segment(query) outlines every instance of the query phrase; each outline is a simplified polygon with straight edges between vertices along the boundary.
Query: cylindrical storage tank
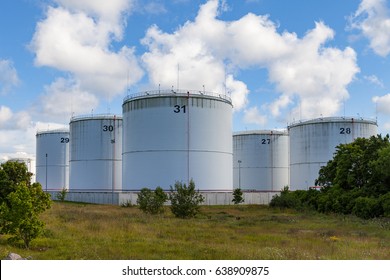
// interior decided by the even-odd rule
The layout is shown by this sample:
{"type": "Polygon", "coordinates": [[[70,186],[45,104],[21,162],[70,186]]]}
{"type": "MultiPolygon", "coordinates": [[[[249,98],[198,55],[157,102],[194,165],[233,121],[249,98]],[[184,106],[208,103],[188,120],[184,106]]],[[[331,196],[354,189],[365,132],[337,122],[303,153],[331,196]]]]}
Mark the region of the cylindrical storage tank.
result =
{"type": "Polygon", "coordinates": [[[56,130],[40,131],[36,133],[36,179],[42,186],[43,190],[60,190],[69,188],[69,134],[69,129],[60,129],[56,130]]]}
{"type": "Polygon", "coordinates": [[[290,190],[307,189],[315,185],[315,181],[318,177],[318,174],[321,167],[326,165],[328,161],[332,159],[336,150],[336,146],[340,144],[352,143],[356,138],[368,138],[377,134],[377,125],[376,121],[341,117],[326,117],[292,124],[288,127],[290,138],[290,190]]]}
{"type": "Polygon", "coordinates": [[[77,116],[72,118],[70,122],[70,190],[75,191],[117,191],[122,189],[122,118],[114,115],[92,115],[88,116],[77,116]]]}
{"type": "Polygon", "coordinates": [[[123,120],[124,124],[123,139],[123,190],[139,190],[144,187],[153,189],[159,186],[168,191],[178,180],[187,184],[192,178],[197,189],[204,191],[232,191],[232,104],[229,97],[212,93],[195,91],[159,91],[141,93],[125,98],[123,105],[123,120]]]}
{"type": "Polygon", "coordinates": [[[253,131],[238,132],[233,134],[233,177],[234,187],[252,191],[280,191],[285,186],[289,185],[289,138],[286,131],[259,130],[253,131]]]}

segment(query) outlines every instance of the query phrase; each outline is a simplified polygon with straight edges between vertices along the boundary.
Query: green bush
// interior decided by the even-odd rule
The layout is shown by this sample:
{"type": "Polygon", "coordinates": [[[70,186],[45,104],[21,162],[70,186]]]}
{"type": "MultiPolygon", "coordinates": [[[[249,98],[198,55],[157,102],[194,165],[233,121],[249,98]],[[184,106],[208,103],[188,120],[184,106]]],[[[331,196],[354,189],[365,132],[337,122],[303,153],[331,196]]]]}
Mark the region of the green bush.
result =
{"type": "Polygon", "coordinates": [[[160,187],[158,187],[153,191],[147,188],[143,188],[139,194],[138,193],[137,203],[139,207],[143,212],[151,214],[155,214],[162,213],[164,209],[163,206],[166,201],[167,201],[168,197],[160,187]]]}
{"type": "Polygon", "coordinates": [[[68,192],[68,191],[65,187],[63,188],[62,189],[62,190],[56,194],[56,197],[59,201],[64,202],[66,198],[66,196],[68,192]]]}
{"type": "Polygon", "coordinates": [[[379,200],[381,204],[383,211],[383,215],[386,217],[390,217],[390,192],[386,194],[379,197],[379,200]]]}
{"type": "Polygon", "coordinates": [[[235,188],[237,189],[234,189],[233,193],[233,197],[232,202],[235,204],[239,204],[244,202],[243,195],[243,193],[241,189],[239,188],[235,188]]]}
{"type": "Polygon", "coordinates": [[[301,207],[301,204],[299,198],[291,190],[290,192],[287,186],[281,191],[280,195],[275,195],[270,202],[270,206],[272,207],[279,208],[293,208],[297,209],[301,207]]]}
{"type": "Polygon", "coordinates": [[[355,204],[353,210],[353,214],[354,214],[359,217],[364,219],[368,219],[381,216],[383,215],[383,210],[381,204],[378,199],[366,197],[360,197],[355,200],[355,204]]]}
{"type": "Polygon", "coordinates": [[[199,205],[204,201],[204,197],[197,191],[195,191],[195,184],[192,178],[188,186],[188,187],[184,184],[180,182],[176,182],[173,189],[171,185],[171,191],[169,195],[169,198],[171,202],[171,210],[173,214],[177,217],[182,218],[190,218],[196,216],[199,212],[199,205]]]}

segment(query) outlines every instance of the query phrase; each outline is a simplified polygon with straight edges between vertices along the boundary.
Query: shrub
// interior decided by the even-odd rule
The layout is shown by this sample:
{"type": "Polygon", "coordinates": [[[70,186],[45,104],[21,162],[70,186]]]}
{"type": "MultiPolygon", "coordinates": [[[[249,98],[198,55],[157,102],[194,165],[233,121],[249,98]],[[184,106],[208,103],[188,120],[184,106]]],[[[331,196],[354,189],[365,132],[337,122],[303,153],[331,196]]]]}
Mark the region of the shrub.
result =
{"type": "Polygon", "coordinates": [[[56,197],[59,201],[64,202],[67,194],[68,192],[69,191],[65,188],[62,188],[62,190],[56,194],[56,197]]]}
{"type": "Polygon", "coordinates": [[[281,192],[280,195],[275,195],[270,202],[270,206],[272,207],[285,208],[299,208],[301,205],[299,198],[292,192],[288,190],[290,189],[286,186],[281,192]]]}
{"type": "Polygon", "coordinates": [[[232,202],[235,204],[239,204],[244,202],[243,195],[243,193],[241,189],[239,188],[235,188],[237,189],[234,189],[233,193],[233,197],[232,202]]]}
{"type": "Polygon", "coordinates": [[[380,203],[378,199],[366,197],[360,197],[355,200],[355,205],[353,209],[353,214],[354,214],[359,217],[364,219],[368,219],[380,216],[382,216],[383,212],[383,210],[380,203]]]}
{"type": "Polygon", "coordinates": [[[381,204],[383,211],[383,215],[386,217],[390,217],[390,192],[388,192],[388,193],[379,197],[379,200],[381,204]]]}
{"type": "Polygon", "coordinates": [[[155,214],[162,213],[164,209],[163,208],[164,203],[167,201],[168,197],[160,187],[156,187],[155,191],[151,191],[151,190],[147,188],[143,188],[139,194],[138,193],[137,203],[139,207],[143,212],[151,214],[155,214]]]}
{"type": "Polygon", "coordinates": [[[188,187],[184,184],[180,182],[176,182],[173,189],[171,185],[171,191],[169,197],[171,204],[171,210],[173,214],[177,217],[182,218],[190,218],[196,216],[197,213],[199,213],[199,206],[204,200],[204,198],[199,192],[195,191],[195,184],[192,179],[189,184],[188,187]]]}

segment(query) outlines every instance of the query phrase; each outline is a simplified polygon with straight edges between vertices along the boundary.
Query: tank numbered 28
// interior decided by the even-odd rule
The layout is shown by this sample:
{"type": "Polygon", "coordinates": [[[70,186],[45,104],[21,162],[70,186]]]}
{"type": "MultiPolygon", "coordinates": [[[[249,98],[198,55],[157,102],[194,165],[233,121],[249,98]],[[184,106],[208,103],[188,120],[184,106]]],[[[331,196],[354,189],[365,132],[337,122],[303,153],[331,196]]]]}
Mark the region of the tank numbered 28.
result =
{"type": "Polygon", "coordinates": [[[340,134],[351,134],[351,128],[340,128],[340,134]]]}

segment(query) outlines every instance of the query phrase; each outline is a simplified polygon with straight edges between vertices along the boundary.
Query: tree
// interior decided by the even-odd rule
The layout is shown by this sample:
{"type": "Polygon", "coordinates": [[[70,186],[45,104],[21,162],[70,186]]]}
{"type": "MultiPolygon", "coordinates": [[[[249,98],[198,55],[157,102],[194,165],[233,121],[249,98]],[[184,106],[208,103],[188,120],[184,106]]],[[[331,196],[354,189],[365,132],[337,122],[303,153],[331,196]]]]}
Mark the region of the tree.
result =
{"type": "Polygon", "coordinates": [[[26,164],[14,161],[8,161],[1,164],[0,167],[0,204],[5,201],[7,197],[11,192],[15,191],[16,186],[20,184],[20,183],[24,183],[28,186],[30,186],[31,182],[32,173],[28,172],[26,164]]]}
{"type": "Polygon", "coordinates": [[[333,159],[328,162],[328,164],[320,169],[318,178],[315,184],[326,187],[332,186],[346,190],[359,189],[367,195],[373,194],[376,190],[375,186],[381,183],[379,178],[382,176],[378,172],[378,166],[382,166],[382,162],[378,162],[374,164],[374,162],[382,152],[384,155],[380,160],[382,161],[389,160],[388,165],[390,162],[389,155],[388,155],[380,150],[390,147],[389,138],[388,134],[386,137],[379,136],[372,136],[369,138],[357,138],[354,142],[346,144],[341,144],[336,147],[336,151],[333,159]]]}
{"type": "Polygon", "coordinates": [[[234,189],[233,193],[233,197],[232,201],[235,205],[238,204],[243,203],[244,201],[243,197],[243,193],[241,189],[239,188],[235,188],[237,189],[234,189]]]}
{"type": "Polygon", "coordinates": [[[171,202],[171,210],[173,214],[177,217],[182,218],[190,218],[195,216],[199,213],[200,209],[199,205],[204,201],[204,197],[197,191],[195,191],[195,182],[191,179],[188,187],[181,182],[176,182],[173,189],[171,185],[171,191],[169,195],[169,198],[171,202]]]}
{"type": "Polygon", "coordinates": [[[166,202],[168,198],[167,194],[163,191],[161,187],[157,187],[154,191],[154,192],[147,188],[143,188],[139,194],[138,195],[137,199],[137,203],[142,211],[146,213],[155,214],[162,213],[164,209],[163,206],[165,202],[166,202]]]}
{"type": "Polygon", "coordinates": [[[51,206],[50,195],[43,192],[41,185],[39,183],[35,183],[29,186],[24,182],[14,185],[14,191],[8,194],[6,201],[3,201],[0,206],[0,233],[15,235],[15,238],[23,240],[25,247],[29,249],[30,242],[38,236],[42,231],[44,226],[43,222],[39,220],[39,215],[51,206]]]}

